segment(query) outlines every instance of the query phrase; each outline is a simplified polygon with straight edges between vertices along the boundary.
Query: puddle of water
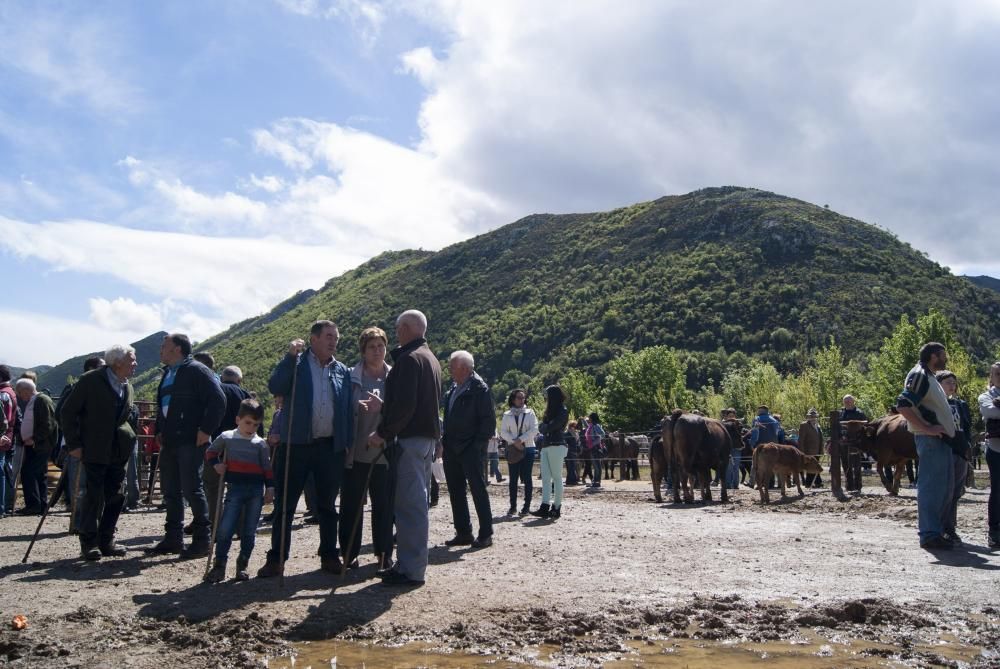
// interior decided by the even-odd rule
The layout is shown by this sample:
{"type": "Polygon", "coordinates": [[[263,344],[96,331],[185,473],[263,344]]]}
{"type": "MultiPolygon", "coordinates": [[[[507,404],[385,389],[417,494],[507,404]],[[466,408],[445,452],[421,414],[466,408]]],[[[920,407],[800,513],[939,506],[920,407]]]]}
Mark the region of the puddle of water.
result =
{"type": "MultiPolygon", "coordinates": [[[[913,667],[913,660],[899,658],[900,646],[884,641],[873,641],[837,635],[832,639],[825,638],[808,629],[802,629],[799,636],[792,640],[765,642],[710,641],[689,639],[670,639],[625,642],[632,652],[625,654],[588,654],[578,658],[581,666],[598,665],[612,669],[635,667],[684,667],[688,669],[733,669],[758,666],[773,669],[829,669],[847,666],[860,669],[904,668],[913,667]]],[[[455,669],[469,667],[573,666],[557,645],[519,649],[519,659],[459,652],[445,653],[430,643],[411,643],[396,647],[330,640],[298,644],[295,657],[268,658],[268,669],[346,669],[426,667],[430,669],[455,669]]],[[[935,644],[913,644],[910,653],[938,656],[967,665],[982,655],[982,649],[958,642],[953,638],[940,638],[935,644]]]]}

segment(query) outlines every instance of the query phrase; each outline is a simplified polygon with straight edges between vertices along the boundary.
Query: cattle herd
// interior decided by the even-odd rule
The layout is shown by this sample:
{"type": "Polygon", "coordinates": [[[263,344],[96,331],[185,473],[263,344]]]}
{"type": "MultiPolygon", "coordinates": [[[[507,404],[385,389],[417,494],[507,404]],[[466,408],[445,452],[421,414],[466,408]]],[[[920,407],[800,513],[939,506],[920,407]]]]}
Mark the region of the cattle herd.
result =
{"type": "MultiPolygon", "coordinates": [[[[672,490],[675,503],[693,503],[695,490],[701,490],[701,501],[712,501],[713,469],[716,474],[721,500],[728,501],[726,474],[732,449],[745,449],[743,425],[737,420],[719,420],[677,409],[663,419],[661,432],[651,440],[643,435],[628,436],[618,433],[611,434],[606,441],[605,473],[608,478],[613,477],[615,465],[620,464],[623,479],[638,478],[638,454],[648,444],[654,495],[657,502],[662,502],[661,486],[665,481],[672,490]]],[[[842,448],[860,451],[871,456],[881,470],[894,471],[893,478],[882,480],[890,495],[898,494],[903,465],[917,457],[914,440],[903,416],[891,414],[869,422],[856,420],[840,423],[842,448]]],[[[803,474],[819,474],[823,470],[817,458],[803,453],[793,445],[770,443],[756,446],[752,454],[751,483],[760,493],[762,503],[770,503],[768,490],[777,480],[784,498],[787,484],[794,481],[800,495],[804,495],[801,483],[803,474]]]]}

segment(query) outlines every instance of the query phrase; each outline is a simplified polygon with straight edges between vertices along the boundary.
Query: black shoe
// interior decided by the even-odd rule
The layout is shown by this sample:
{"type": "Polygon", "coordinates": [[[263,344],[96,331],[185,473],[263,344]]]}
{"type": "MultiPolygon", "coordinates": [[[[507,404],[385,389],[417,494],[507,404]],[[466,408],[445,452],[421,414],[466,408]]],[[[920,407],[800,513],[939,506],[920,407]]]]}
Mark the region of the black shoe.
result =
{"type": "Polygon", "coordinates": [[[460,534],[444,542],[446,546],[451,547],[473,545],[475,541],[475,537],[470,534],[460,534]]]}
{"type": "Polygon", "coordinates": [[[204,581],[211,583],[219,583],[225,579],[226,562],[217,562],[203,578],[204,581]]]}
{"type": "Polygon", "coordinates": [[[988,535],[988,540],[987,545],[989,549],[995,549],[1000,548],[1000,534],[992,534],[992,533],[988,535]]]}
{"type": "Polygon", "coordinates": [[[507,514],[508,516],[512,516],[517,515],[517,509],[516,505],[513,505],[508,509],[507,514]]]}
{"type": "Polygon", "coordinates": [[[961,537],[955,532],[947,532],[942,535],[943,539],[949,543],[953,547],[959,547],[963,544],[961,537]]]}
{"type": "Polygon", "coordinates": [[[169,539],[165,538],[155,545],[147,550],[148,553],[161,555],[174,554],[180,554],[184,548],[183,543],[181,539],[169,539]]]}
{"type": "Polygon", "coordinates": [[[279,561],[273,561],[269,559],[258,571],[256,575],[257,578],[268,578],[282,575],[284,567],[279,561]]]}
{"type": "Polygon", "coordinates": [[[81,545],[81,557],[88,561],[95,561],[100,560],[102,554],[98,547],[94,545],[81,545]]]}
{"type": "Polygon", "coordinates": [[[540,507],[536,510],[529,513],[532,515],[541,518],[548,518],[550,515],[550,504],[546,503],[542,503],[540,507]]]}
{"type": "Polygon", "coordinates": [[[394,563],[390,559],[387,564],[383,562],[384,566],[379,568],[376,572],[376,577],[380,578],[384,578],[393,573],[398,571],[394,563]]]}
{"type": "Polygon", "coordinates": [[[561,514],[561,507],[557,506],[553,506],[549,513],[549,518],[556,519],[560,518],[561,514]]]}
{"type": "Polygon", "coordinates": [[[526,515],[530,513],[530,502],[526,502],[522,508],[520,509],[519,514],[520,516],[526,515]]]}
{"type": "Polygon", "coordinates": [[[338,575],[342,573],[343,569],[343,564],[338,557],[322,558],[321,561],[321,570],[336,574],[338,575]]]}
{"type": "Polygon", "coordinates": [[[205,540],[195,540],[187,547],[181,550],[180,555],[180,559],[185,560],[196,559],[206,557],[210,554],[211,547],[208,540],[204,539],[205,540]]]}
{"type": "Polygon", "coordinates": [[[127,549],[118,545],[113,539],[110,543],[103,544],[98,548],[102,556],[109,557],[124,557],[127,553],[127,549]]]}
{"type": "Polygon", "coordinates": [[[303,517],[303,524],[310,524],[315,525],[320,523],[319,518],[315,515],[307,515],[303,517]]]}
{"type": "Polygon", "coordinates": [[[927,550],[949,550],[952,548],[952,544],[948,540],[941,536],[937,536],[920,543],[920,548],[927,550]]]}
{"type": "Polygon", "coordinates": [[[193,521],[185,526],[184,525],[183,531],[185,535],[189,535],[189,536],[193,534],[193,521]]]}
{"type": "Polygon", "coordinates": [[[401,572],[395,571],[391,571],[382,578],[382,584],[388,586],[418,587],[423,586],[425,582],[421,580],[412,579],[401,572]]]}
{"type": "Polygon", "coordinates": [[[472,542],[471,546],[476,549],[480,549],[487,548],[493,545],[492,535],[487,535],[478,537],[472,542]]]}
{"type": "Polygon", "coordinates": [[[248,571],[248,560],[238,557],[237,556],[236,565],[236,572],[235,579],[238,581],[245,581],[250,579],[250,575],[248,571]]]}
{"type": "Polygon", "coordinates": [[[19,509],[14,512],[14,515],[25,516],[30,516],[41,515],[42,511],[40,507],[34,506],[30,507],[26,507],[19,509]]]}

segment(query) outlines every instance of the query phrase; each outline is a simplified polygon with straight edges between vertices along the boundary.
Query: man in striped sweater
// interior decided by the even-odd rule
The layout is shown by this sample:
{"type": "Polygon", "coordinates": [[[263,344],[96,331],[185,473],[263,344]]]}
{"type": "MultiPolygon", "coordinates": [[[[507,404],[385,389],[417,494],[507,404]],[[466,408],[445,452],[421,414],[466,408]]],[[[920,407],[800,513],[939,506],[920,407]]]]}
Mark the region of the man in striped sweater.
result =
{"type": "Polygon", "coordinates": [[[247,568],[255,542],[256,531],[263,505],[273,501],[274,493],[273,475],[268,444],[256,433],[263,419],[263,408],[257,400],[247,399],[240,403],[236,429],[223,431],[206,451],[206,462],[225,480],[227,487],[225,503],[216,533],[215,550],[215,564],[205,577],[206,582],[219,582],[225,578],[226,565],[234,531],[242,515],[243,521],[240,530],[240,552],[237,559],[236,580],[249,580],[247,568]]]}

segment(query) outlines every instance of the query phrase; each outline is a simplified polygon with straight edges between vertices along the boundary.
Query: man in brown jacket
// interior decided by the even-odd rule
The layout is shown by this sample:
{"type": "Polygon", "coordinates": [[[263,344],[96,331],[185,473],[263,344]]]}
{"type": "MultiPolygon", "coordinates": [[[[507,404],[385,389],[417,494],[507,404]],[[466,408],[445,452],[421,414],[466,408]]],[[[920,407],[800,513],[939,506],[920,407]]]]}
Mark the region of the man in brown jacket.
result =
{"type": "MultiPolygon", "coordinates": [[[[823,434],[818,422],[818,411],[814,408],[810,408],[806,415],[806,420],[800,423],[798,431],[798,447],[804,454],[814,456],[818,458],[821,456],[823,444],[823,434]]],[[[823,485],[820,474],[806,473],[805,478],[805,487],[819,487],[823,485]]]]}
{"type": "Polygon", "coordinates": [[[377,572],[385,585],[419,586],[423,584],[428,558],[429,519],[428,490],[432,464],[439,436],[439,412],[441,393],[441,370],[439,361],[429,348],[425,338],[428,320],[420,311],[410,310],[401,314],[396,320],[397,347],[391,351],[393,366],[387,377],[381,424],[369,437],[368,445],[371,449],[395,444],[392,461],[395,472],[394,509],[397,533],[397,562],[393,567],[377,572]]]}

